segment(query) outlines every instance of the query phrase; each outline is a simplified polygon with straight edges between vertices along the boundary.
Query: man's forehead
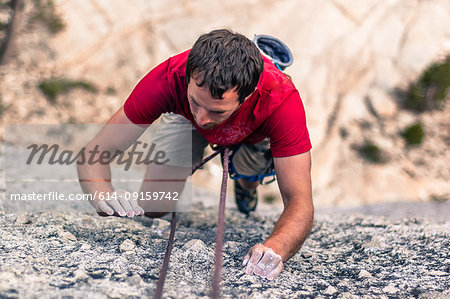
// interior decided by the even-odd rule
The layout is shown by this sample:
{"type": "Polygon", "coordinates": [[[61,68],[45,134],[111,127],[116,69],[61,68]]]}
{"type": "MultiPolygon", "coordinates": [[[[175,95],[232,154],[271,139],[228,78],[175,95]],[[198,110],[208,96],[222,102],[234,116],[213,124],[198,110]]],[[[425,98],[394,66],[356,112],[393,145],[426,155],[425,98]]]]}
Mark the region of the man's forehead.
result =
{"type": "Polygon", "coordinates": [[[190,81],[188,88],[188,94],[189,96],[194,98],[198,97],[202,97],[203,98],[198,100],[202,100],[204,98],[214,102],[222,102],[225,100],[226,102],[231,101],[229,102],[234,102],[234,100],[238,101],[239,97],[237,93],[235,88],[231,90],[225,91],[222,96],[223,97],[219,99],[212,97],[209,87],[205,85],[203,86],[199,86],[194,82],[190,81]]]}

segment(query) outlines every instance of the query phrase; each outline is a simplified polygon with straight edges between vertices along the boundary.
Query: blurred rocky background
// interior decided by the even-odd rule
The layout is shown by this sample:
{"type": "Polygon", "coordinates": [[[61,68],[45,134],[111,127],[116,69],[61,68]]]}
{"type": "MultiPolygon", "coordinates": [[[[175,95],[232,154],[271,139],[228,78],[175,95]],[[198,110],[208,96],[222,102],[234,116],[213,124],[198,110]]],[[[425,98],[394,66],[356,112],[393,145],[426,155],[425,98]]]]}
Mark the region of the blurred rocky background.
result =
{"type": "MultiPolygon", "coordinates": [[[[332,1],[211,1],[139,0],[121,1],[91,0],[69,1],[37,0],[33,1],[1,0],[0,5],[0,115],[2,127],[8,123],[103,123],[119,108],[140,78],[161,61],[190,47],[199,35],[216,28],[226,27],[252,38],[254,34],[268,34],[280,38],[290,47],[294,55],[294,64],[287,70],[301,94],[307,113],[308,124],[313,145],[313,175],[314,197],[317,206],[342,206],[400,201],[447,201],[450,193],[450,108],[448,103],[450,74],[450,3],[446,0],[421,1],[417,0],[366,1],[354,2],[338,0],[332,1]]],[[[211,190],[218,190],[219,168],[215,165],[207,168],[197,181],[211,190]]],[[[276,184],[261,191],[261,197],[269,201],[277,198],[276,184]]]]}

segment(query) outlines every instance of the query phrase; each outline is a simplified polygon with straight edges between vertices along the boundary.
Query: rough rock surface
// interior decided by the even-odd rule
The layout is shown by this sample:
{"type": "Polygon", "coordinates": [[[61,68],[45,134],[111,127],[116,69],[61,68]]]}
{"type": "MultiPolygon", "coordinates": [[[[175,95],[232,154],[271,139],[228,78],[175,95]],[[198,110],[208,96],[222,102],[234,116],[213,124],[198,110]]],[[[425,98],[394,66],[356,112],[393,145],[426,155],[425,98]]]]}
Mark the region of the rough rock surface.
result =
{"type": "MultiPolygon", "coordinates": [[[[266,239],[278,216],[274,214],[263,215],[256,213],[247,219],[230,207],[226,213],[226,224],[222,291],[225,298],[288,298],[311,297],[352,298],[358,297],[375,298],[449,298],[448,286],[450,275],[450,222],[418,218],[391,218],[358,214],[336,214],[320,212],[317,216],[312,232],[301,251],[285,264],[285,270],[276,280],[270,281],[245,274],[241,265],[242,259],[249,247],[266,239]]],[[[0,211],[0,298],[59,298],[63,297],[86,298],[141,298],[153,296],[167,241],[164,231],[167,227],[167,220],[154,220],[146,218],[122,219],[114,217],[99,217],[90,212],[38,212],[21,215],[0,211]]],[[[196,298],[209,296],[212,275],[217,208],[206,208],[197,204],[192,212],[179,214],[179,221],[164,294],[167,298],[196,298]]],[[[444,203],[441,209],[448,209],[448,204],[444,203]]]]}

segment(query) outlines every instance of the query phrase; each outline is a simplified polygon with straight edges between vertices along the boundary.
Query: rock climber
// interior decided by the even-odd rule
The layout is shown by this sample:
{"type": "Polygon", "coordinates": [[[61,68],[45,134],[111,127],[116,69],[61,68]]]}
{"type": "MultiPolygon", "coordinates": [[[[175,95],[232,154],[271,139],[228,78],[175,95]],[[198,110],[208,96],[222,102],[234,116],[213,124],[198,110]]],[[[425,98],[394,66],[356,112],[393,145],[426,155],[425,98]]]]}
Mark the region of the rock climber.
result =
{"type": "MultiPolygon", "coordinates": [[[[161,186],[158,178],[174,178],[179,181],[187,180],[192,165],[201,160],[207,145],[232,146],[230,176],[234,178],[235,198],[239,211],[247,215],[256,209],[257,201],[257,187],[267,175],[276,173],[284,208],[270,235],[263,243],[252,246],[242,261],[246,272],[270,279],[276,278],[284,268],[283,264],[299,250],[311,230],[314,211],[312,196],[310,172],[311,168],[310,143],[304,108],[298,91],[291,80],[270,57],[262,53],[258,45],[242,35],[226,29],[218,29],[200,36],[191,49],[169,58],[154,68],[142,78],[122,106],[109,120],[103,129],[85,148],[90,151],[96,145],[112,152],[122,152],[135,142],[148,127],[158,119],[158,128],[152,141],[161,146],[167,157],[165,165],[148,164],[140,192],[151,191],[161,186]],[[191,151],[192,160],[188,166],[183,158],[185,151],[191,151]],[[127,125],[119,133],[114,125],[127,125]]],[[[98,213],[132,217],[139,214],[158,218],[168,211],[154,211],[146,200],[129,200],[122,195],[110,200],[95,198],[91,201],[98,213]]],[[[107,178],[103,180],[80,180],[83,191],[90,194],[101,192],[112,193],[116,191],[110,181],[111,175],[109,164],[78,165],[79,178],[107,178]]]]}

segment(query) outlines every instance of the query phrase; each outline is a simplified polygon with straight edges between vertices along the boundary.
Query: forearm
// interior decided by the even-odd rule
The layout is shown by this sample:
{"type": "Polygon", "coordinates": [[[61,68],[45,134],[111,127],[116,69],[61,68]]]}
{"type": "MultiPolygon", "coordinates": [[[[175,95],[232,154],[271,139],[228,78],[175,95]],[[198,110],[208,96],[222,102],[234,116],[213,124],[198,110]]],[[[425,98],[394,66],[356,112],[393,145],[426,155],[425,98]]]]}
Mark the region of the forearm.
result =
{"type": "Polygon", "coordinates": [[[282,257],[283,262],[287,261],[290,258],[299,250],[310,232],[312,227],[314,215],[314,208],[312,202],[300,204],[302,201],[293,199],[285,207],[283,212],[279,218],[271,234],[264,243],[264,246],[271,248],[276,253],[282,257]]]}
{"type": "Polygon", "coordinates": [[[92,164],[86,163],[81,164],[83,165],[77,165],[77,170],[80,184],[82,189],[84,193],[91,194],[103,192],[112,192],[114,191],[113,187],[111,183],[111,171],[109,165],[102,165],[98,163],[92,164]]]}
{"type": "Polygon", "coordinates": [[[286,157],[274,158],[274,162],[278,183],[283,200],[284,206],[284,210],[274,227],[273,231],[266,241],[262,244],[257,244],[252,247],[244,258],[244,264],[246,264],[246,273],[250,274],[254,273],[261,276],[270,279],[277,277],[284,267],[283,263],[293,256],[301,247],[311,230],[314,216],[314,209],[312,199],[310,171],[311,171],[311,161],[310,152],[306,152],[301,154],[286,157]]]}

